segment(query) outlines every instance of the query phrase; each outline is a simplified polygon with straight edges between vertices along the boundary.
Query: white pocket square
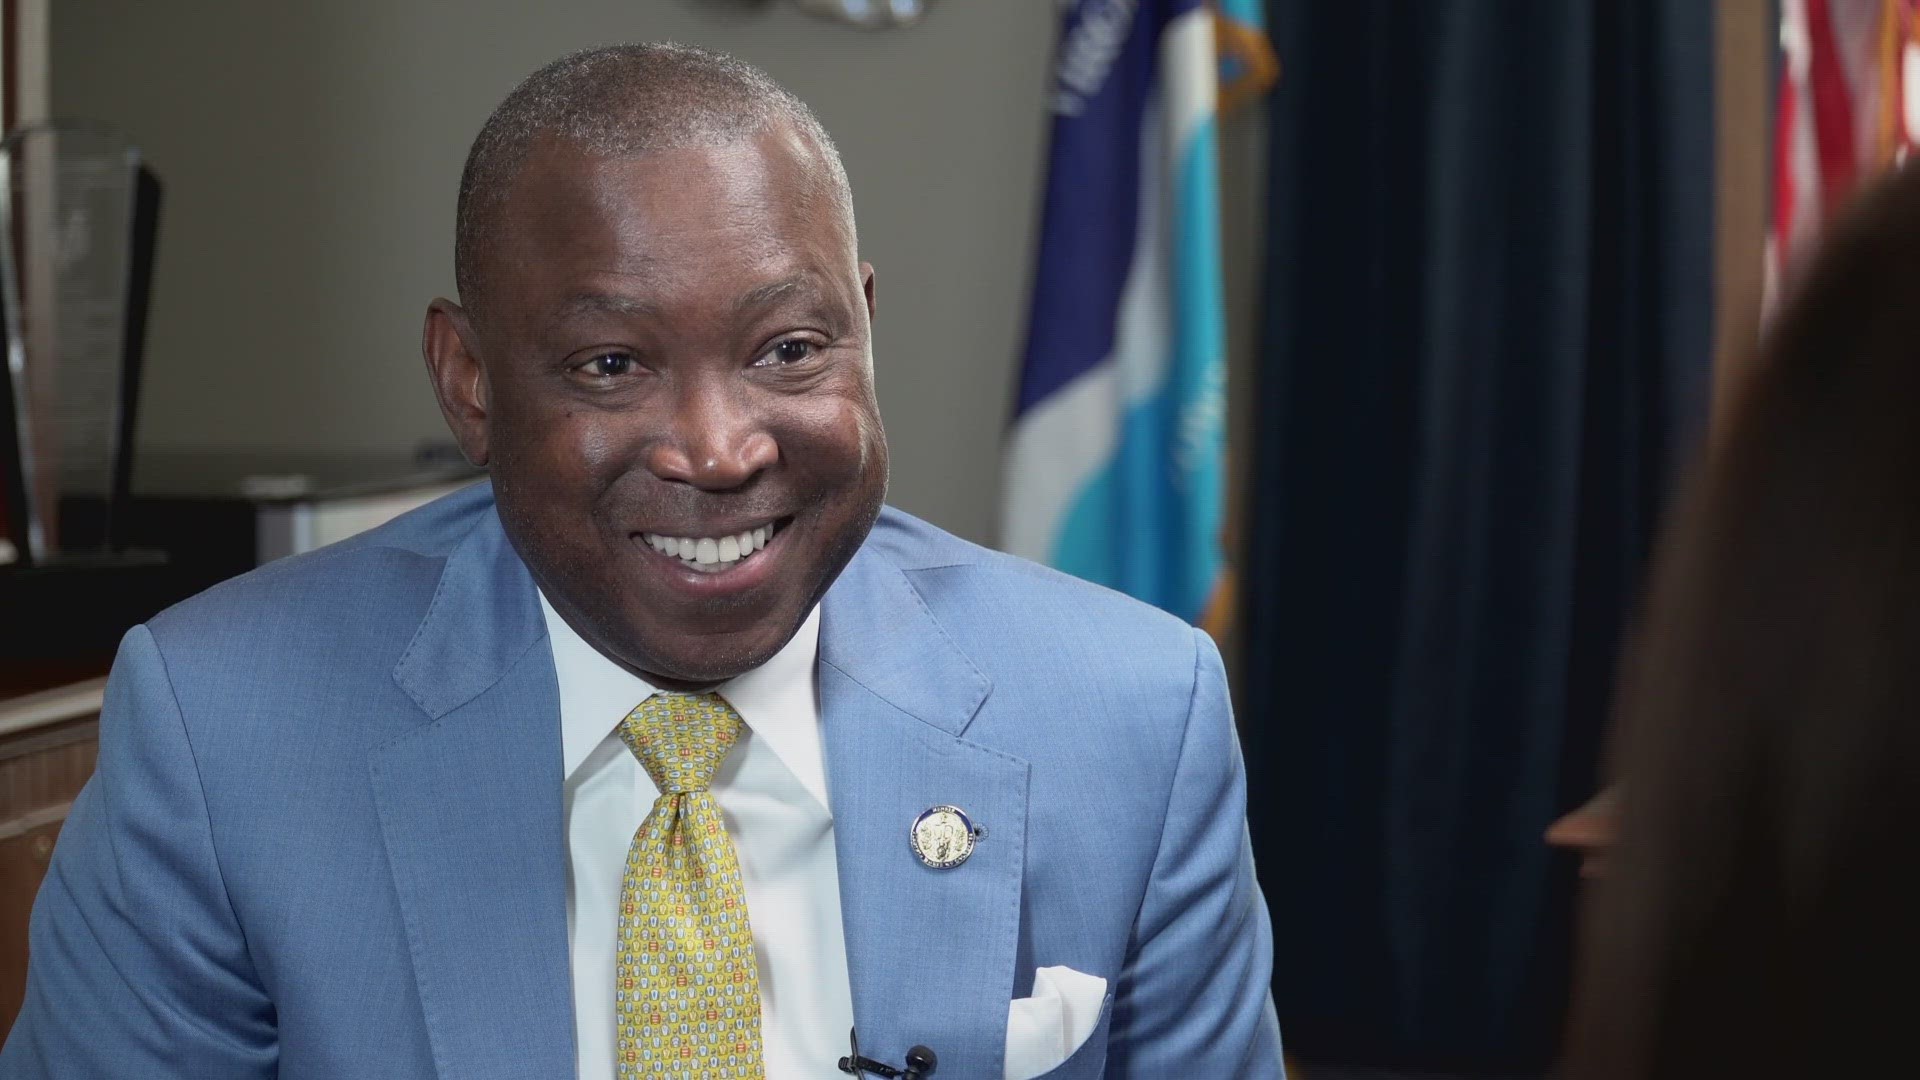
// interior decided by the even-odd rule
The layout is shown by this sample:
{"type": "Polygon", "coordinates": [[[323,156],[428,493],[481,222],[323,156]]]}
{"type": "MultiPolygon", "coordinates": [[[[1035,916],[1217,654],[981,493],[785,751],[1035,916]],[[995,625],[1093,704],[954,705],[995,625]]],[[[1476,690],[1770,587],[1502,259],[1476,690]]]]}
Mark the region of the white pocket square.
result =
{"type": "Polygon", "coordinates": [[[1098,1022],[1105,1000],[1107,980],[1062,966],[1037,968],[1031,996],[1010,1002],[1004,1065],[1005,1080],[1031,1080],[1063,1064],[1089,1038],[1098,1022]]]}

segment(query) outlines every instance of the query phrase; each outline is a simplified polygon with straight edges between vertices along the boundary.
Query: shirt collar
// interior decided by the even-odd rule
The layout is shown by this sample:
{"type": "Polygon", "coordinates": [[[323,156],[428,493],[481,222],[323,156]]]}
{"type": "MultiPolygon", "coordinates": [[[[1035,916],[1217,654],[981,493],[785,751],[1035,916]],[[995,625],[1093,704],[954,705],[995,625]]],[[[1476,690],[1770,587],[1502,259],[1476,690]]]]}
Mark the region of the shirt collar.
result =
{"type": "MultiPolygon", "coordinates": [[[[821,616],[817,604],[788,643],[767,662],[713,688],[729,702],[755,736],[762,739],[822,807],[828,806],[815,679],[821,616]]],[[[639,703],[660,690],[590,646],[556,611],[542,592],[540,601],[550,640],[560,696],[563,776],[569,778],[639,703]]]]}

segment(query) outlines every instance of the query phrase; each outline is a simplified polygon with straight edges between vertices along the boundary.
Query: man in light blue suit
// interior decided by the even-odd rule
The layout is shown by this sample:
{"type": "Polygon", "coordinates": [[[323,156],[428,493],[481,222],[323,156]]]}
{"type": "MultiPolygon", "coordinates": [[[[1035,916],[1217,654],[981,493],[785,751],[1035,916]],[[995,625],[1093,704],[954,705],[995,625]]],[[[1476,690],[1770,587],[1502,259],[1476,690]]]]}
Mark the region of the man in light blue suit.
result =
{"type": "Polygon", "coordinates": [[[1280,1076],[1279,1034],[1269,996],[1270,932],[1245,836],[1243,771],[1216,649],[1190,626],[1115,594],[968,544],[883,505],[887,458],[872,386],[873,269],[857,261],[847,181],[831,142],[804,105],[738,60],[678,46],[629,46],[572,55],[533,75],[487,121],[463,175],[456,266],[461,301],[432,304],[423,346],[438,400],[465,453],[492,478],[351,541],[263,568],[175,607],[126,637],[108,687],[97,772],[73,808],[33,915],[28,999],[0,1058],[0,1076],[492,1078],[703,1075],[613,1061],[612,930],[628,836],[669,798],[621,746],[622,714],[652,695],[704,694],[738,713],[745,733],[710,784],[741,873],[757,962],[766,1060],[737,1076],[833,1076],[853,1028],[863,1057],[900,1066],[916,1044],[933,1049],[945,1078],[1280,1076]]]}

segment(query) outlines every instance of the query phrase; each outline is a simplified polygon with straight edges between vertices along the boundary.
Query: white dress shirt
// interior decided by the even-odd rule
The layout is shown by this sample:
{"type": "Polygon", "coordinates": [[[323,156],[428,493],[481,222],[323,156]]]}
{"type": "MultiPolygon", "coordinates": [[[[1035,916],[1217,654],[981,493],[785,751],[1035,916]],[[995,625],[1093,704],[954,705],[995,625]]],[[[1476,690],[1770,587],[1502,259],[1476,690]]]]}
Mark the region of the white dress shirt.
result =
{"type": "MultiPolygon", "coordinates": [[[[853,1014],[845,952],[832,821],[828,804],[815,676],[820,618],[817,606],[790,642],[768,662],[715,688],[740,715],[748,731],[722,763],[711,785],[739,857],[758,964],[766,1074],[769,1080],[839,1076],[835,1063],[846,1051],[853,1014]]],[[[616,921],[628,847],[659,791],[616,733],[617,725],[656,689],[603,656],[567,624],[541,596],[558,681],[563,747],[564,805],[569,843],[568,918],[579,1080],[614,1080],[616,921]]]]}

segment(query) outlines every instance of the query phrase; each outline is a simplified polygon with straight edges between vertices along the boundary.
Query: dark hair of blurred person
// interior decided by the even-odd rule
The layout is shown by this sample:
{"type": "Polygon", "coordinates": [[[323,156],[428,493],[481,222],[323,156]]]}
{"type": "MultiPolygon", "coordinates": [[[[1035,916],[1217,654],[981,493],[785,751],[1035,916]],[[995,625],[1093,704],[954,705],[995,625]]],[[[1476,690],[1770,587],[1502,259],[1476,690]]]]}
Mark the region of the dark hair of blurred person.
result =
{"type": "Polygon", "coordinates": [[[1865,192],[1838,221],[1771,333],[1708,459],[1670,520],[1618,706],[1625,790],[1620,842],[1590,900],[1566,1071],[1570,1080],[1879,1075],[1886,1062],[1920,1057],[1911,1033],[1920,1004],[1920,876],[1910,867],[1920,820],[1920,170],[1906,169],[1865,192]]]}

